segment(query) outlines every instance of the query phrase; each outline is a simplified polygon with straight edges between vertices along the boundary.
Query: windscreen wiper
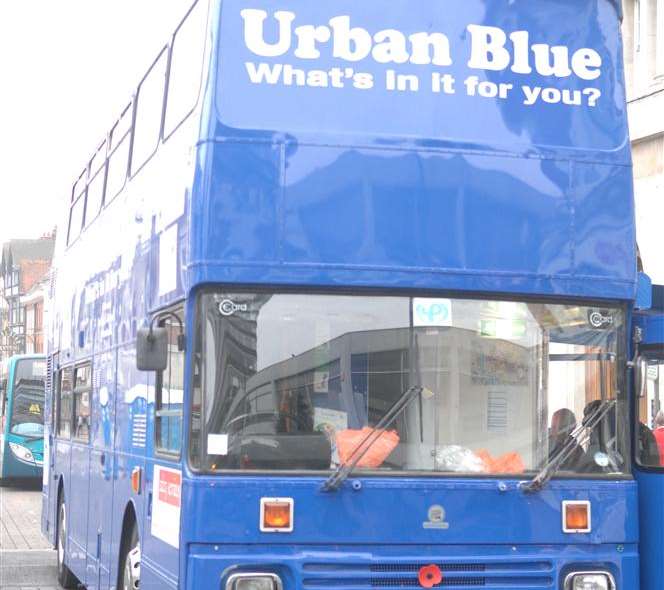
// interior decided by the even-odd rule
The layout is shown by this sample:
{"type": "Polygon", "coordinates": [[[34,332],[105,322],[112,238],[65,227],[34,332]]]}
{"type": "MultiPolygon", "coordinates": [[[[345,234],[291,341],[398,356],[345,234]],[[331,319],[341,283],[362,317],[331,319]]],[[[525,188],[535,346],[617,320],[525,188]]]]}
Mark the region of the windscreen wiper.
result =
{"type": "Polygon", "coordinates": [[[325,482],[322,487],[322,491],[337,491],[354,470],[359,462],[373,445],[382,435],[386,430],[405,410],[414,399],[420,396],[428,399],[435,394],[426,388],[413,386],[407,389],[388,411],[372,430],[355,448],[350,455],[347,462],[339,466],[325,482]]]}
{"type": "Polygon", "coordinates": [[[578,427],[570,434],[569,439],[555,456],[549,460],[535,477],[530,481],[519,486],[524,492],[531,493],[541,491],[550,480],[563,463],[571,454],[577,446],[585,444],[589,439],[593,431],[602,420],[616,404],[616,400],[611,400],[603,404],[601,404],[584,419],[579,427],[578,427]],[[585,434],[582,438],[577,438],[583,429],[587,429],[585,434]]]}

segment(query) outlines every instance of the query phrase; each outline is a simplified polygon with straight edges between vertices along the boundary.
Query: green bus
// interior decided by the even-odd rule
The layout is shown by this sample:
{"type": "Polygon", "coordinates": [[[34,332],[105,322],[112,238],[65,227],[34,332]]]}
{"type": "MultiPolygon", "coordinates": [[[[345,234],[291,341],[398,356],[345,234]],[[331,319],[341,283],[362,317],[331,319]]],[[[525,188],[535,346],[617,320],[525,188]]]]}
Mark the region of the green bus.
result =
{"type": "Polygon", "coordinates": [[[44,455],[44,396],[46,372],[46,360],[44,355],[15,355],[4,362],[0,370],[0,481],[23,480],[41,478],[44,455]]]}

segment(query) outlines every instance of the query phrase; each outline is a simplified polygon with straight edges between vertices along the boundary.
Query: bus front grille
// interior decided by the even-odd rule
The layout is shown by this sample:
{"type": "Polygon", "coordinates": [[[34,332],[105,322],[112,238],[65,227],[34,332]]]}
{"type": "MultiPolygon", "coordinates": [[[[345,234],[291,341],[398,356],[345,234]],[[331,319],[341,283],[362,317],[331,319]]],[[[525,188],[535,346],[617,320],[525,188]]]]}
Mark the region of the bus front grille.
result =
{"type": "Polygon", "coordinates": [[[546,561],[522,561],[508,562],[504,561],[488,562],[449,563],[430,561],[421,563],[411,562],[403,563],[399,562],[385,563],[370,562],[364,563],[308,563],[304,565],[302,586],[308,590],[335,588],[345,588],[355,590],[369,590],[375,588],[392,588],[392,589],[421,587],[418,578],[419,569],[433,563],[440,568],[443,578],[435,587],[450,589],[455,588],[478,588],[489,587],[496,590],[535,589],[554,588],[554,574],[552,562],[546,561]]]}

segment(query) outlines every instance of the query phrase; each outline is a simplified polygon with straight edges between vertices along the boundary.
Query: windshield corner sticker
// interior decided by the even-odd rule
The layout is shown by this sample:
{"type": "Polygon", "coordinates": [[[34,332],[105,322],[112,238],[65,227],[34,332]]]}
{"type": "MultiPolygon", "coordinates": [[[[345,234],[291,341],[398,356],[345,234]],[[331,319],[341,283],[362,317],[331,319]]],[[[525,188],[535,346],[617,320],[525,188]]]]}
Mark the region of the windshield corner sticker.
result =
{"type": "Polygon", "coordinates": [[[423,528],[428,529],[440,529],[445,530],[449,529],[449,523],[445,521],[446,514],[445,509],[440,505],[432,505],[429,509],[427,514],[428,520],[423,523],[423,528]]]}
{"type": "Polygon", "coordinates": [[[238,311],[244,312],[248,312],[248,306],[246,303],[240,304],[235,303],[230,299],[226,298],[221,301],[218,306],[220,314],[224,316],[230,316],[234,315],[238,311]]]}
{"type": "Polygon", "coordinates": [[[413,298],[412,309],[414,327],[433,327],[452,326],[452,305],[450,299],[428,298],[413,298]]]}
{"type": "Polygon", "coordinates": [[[155,465],[153,481],[153,508],[151,532],[153,536],[174,547],[179,549],[181,500],[182,476],[181,471],[155,465]]]}
{"type": "Polygon", "coordinates": [[[614,319],[610,312],[605,311],[601,310],[588,310],[588,320],[590,325],[594,328],[601,329],[606,329],[614,326],[614,319]]]}

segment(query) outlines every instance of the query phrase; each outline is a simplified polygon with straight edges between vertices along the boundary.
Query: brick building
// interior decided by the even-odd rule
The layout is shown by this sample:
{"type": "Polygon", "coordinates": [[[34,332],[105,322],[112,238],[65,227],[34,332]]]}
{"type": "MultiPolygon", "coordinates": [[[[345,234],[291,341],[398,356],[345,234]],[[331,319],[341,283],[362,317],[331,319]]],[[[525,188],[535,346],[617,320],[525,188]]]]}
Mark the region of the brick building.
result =
{"type": "Polygon", "coordinates": [[[0,360],[14,354],[29,352],[43,352],[44,301],[47,287],[48,276],[54,247],[54,235],[47,235],[40,239],[26,240],[11,240],[3,245],[0,263],[0,283],[2,290],[0,297],[0,360]]]}

